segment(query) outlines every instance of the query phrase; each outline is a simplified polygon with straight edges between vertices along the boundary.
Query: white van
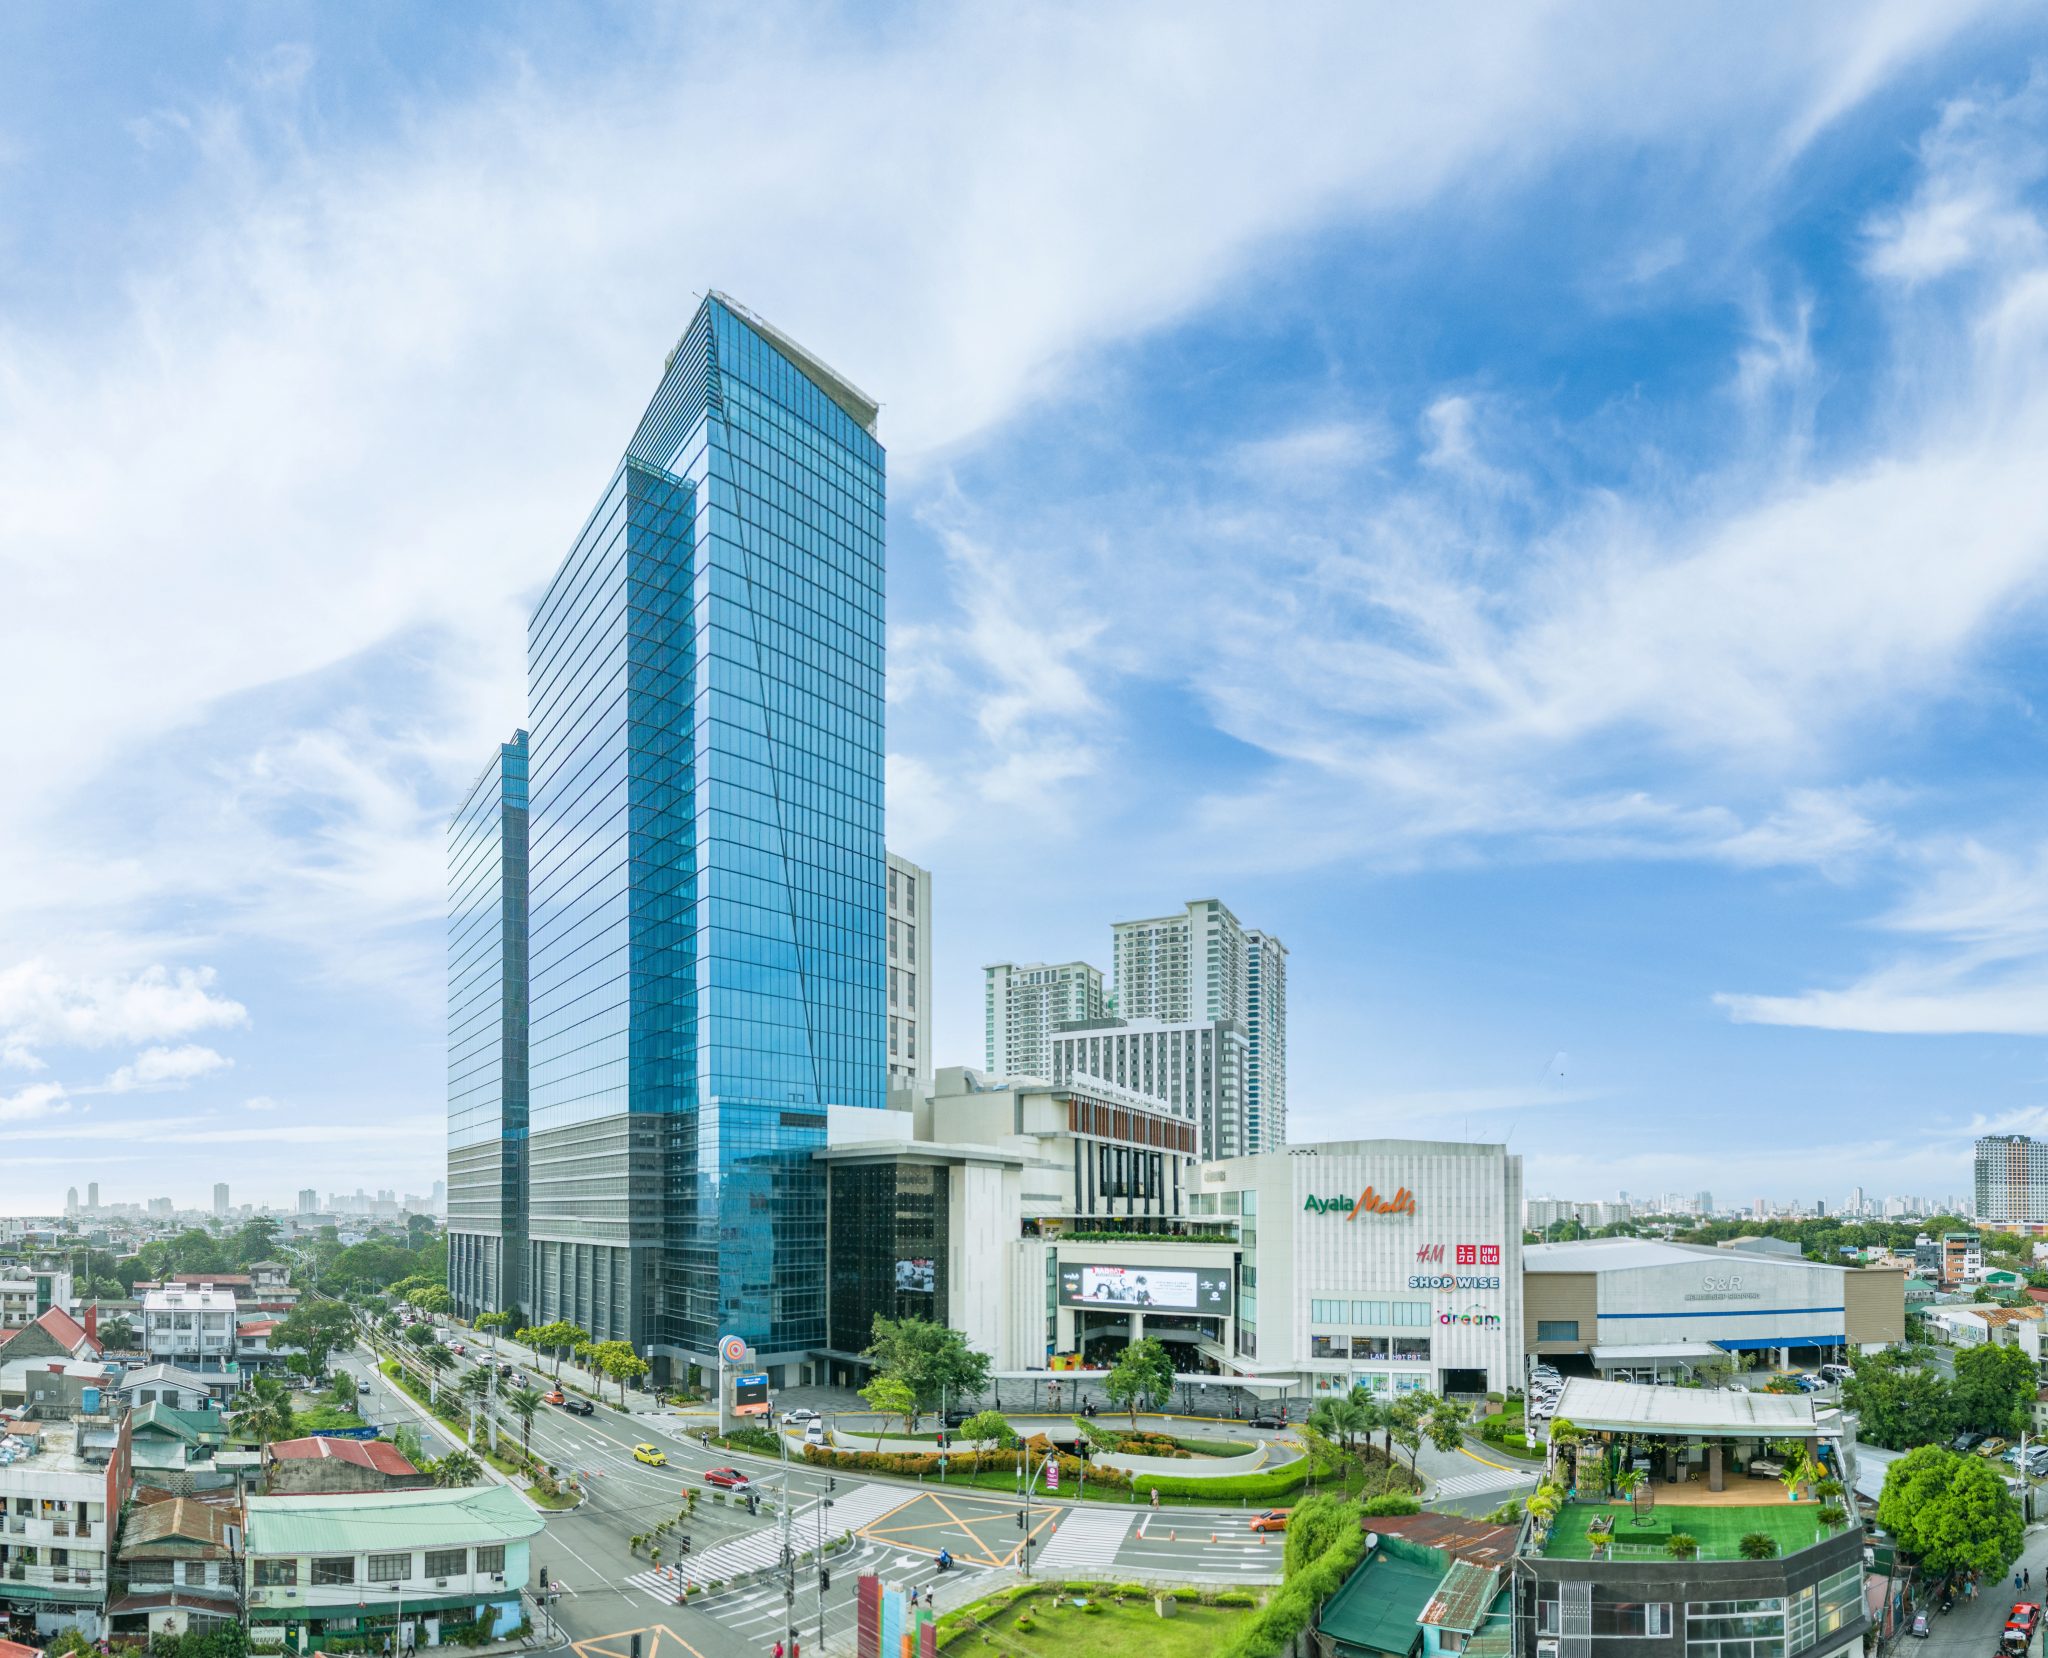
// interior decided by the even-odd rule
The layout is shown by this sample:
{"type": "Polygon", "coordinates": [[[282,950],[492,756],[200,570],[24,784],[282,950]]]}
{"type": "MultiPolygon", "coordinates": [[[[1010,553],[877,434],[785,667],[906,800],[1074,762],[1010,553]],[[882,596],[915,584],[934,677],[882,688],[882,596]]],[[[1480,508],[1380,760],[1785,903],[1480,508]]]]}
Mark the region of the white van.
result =
{"type": "Polygon", "coordinates": [[[1818,1374],[1823,1381],[1837,1385],[1845,1383],[1853,1376],[1852,1366],[1840,1363],[1826,1363],[1819,1367],[1818,1374]]]}

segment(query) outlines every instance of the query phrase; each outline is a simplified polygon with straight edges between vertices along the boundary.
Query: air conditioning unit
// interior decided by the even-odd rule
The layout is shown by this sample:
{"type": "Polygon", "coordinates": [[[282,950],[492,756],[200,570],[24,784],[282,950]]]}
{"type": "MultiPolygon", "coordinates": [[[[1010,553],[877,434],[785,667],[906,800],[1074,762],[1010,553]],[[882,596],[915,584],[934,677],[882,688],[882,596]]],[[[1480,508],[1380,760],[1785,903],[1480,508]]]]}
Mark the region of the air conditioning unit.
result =
{"type": "Polygon", "coordinates": [[[1560,1643],[1558,1639],[1539,1639],[1536,1644],[1537,1658],[1558,1658],[1560,1650],[1560,1643]]]}
{"type": "Polygon", "coordinates": [[[443,1578],[435,1580],[435,1587],[444,1589],[448,1587],[449,1579],[443,1578]]]}

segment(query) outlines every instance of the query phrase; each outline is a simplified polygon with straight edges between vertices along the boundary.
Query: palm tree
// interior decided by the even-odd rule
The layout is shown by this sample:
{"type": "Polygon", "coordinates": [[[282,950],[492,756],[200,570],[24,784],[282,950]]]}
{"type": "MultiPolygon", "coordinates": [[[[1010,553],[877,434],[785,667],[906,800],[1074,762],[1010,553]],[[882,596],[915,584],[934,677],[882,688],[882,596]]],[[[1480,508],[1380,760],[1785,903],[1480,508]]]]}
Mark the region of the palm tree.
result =
{"type": "Polygon", "coordinates": [[[530,1457],[530,1435],[533,1421],[544,1401],[544,1396],[541,1391],[530,1386],[516,1389],[507,1396],[505,1404],[521,1424],[521,1438],[522,1450],[530,1457]]]}
{"type": "Polygon", "coordinates": [[[474,1484],[481,1476],[481,1464],[473,1454],[458,1447],[435,1462],[432,1471],[434,1481],[437,1486],[452,1488],[474,1484]]]}
{"type": "Polygon", "coordinates": [[[294,1423],[289,1391],[276,1378],[265,1376],[255,1379],[232,1414],[231,1421],[237,1432],[252,1435],[261,1445],[292,1436],[294,1423]]]}

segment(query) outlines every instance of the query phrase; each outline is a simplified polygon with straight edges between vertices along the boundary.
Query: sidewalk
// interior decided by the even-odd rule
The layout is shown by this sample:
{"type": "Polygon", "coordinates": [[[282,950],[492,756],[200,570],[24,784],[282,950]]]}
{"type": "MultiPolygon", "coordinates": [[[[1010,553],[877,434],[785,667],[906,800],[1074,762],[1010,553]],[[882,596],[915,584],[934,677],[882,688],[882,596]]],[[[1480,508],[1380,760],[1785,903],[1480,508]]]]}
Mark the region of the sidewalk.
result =
{"type": "MultiPolygon", "coordinates": [[[[511,1363],[526,1373],[530,1384],[545,1390],[555,1387],[557,1369],[553,1355],[533,1350],[516,1342],[505,1332],[480,1332],[446,1314],[440,1322],[467,1347],[469,1355],[511,1363]]],[[[615,1379],[598,1377],[565,1355],[559,1367],[560,1382],[590,1395],[601,1404],[633,1414],[646,1414],[664,1410],[654,1395],[628,1387],[625,1406],[620,1405],[620,1385],[615,1379]]]]}

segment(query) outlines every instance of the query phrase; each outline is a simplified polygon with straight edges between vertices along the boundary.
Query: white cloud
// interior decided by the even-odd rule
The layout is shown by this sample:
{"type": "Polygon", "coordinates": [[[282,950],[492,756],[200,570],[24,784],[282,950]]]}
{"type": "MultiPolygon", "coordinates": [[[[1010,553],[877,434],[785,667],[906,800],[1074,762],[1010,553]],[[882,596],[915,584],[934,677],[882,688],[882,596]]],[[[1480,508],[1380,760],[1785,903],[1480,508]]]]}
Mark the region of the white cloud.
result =
{"type": "MultiPolygon", "coordinates": [[[[643,21],[602,73],[579,75],[573,50],[511,58],[462,105],[416,109],[384,145],[325,151],[304,113],[323,89],[303,53],[261,54],[209,104],[132,110],[174,188],[150,193],[182,216],[122,226],[134,263],[112,269],[65,328],[17,315],[0,347],[0,556],[14,601],[0,615],[0,698],[38,714],[17,726],[0,833],[15,932],[94,910],[129,932],[149,902],[196,892],[209,925],[287,930],[337,962],[384,963],[383,931],[432,904],[439,807],[517,713],[524,594],[560,558],[699,284],[727,286],[883,393],[899,483],[1031,402],[1070,391],[1093,350],[1183,317],[1240,281],[1283,239],[1337,219],[1398,216],[1451,190],[1497,189],[1586,143],[1692,146],[1703,130],[1793,150],[1887,76],[1972,22],[1975,6],[1858,14],[1757,6],[1741,23],[1613,8],[1600,28],[1544,10],[1390,14],[1292,10],[1248,34],[1231,8],[1076,9],[1057,19],[961,10],[874,39],[836,36],[808,13],[749,12],[707,56],[695,36],[643,21]],[[343,835],[302,893],[288,835],[224,834],[231,854],[191,865],[161,853],[162,814],[140,809],[90,858],[75,850],[78,798],[166,730],[199,726],[247,692],[319,675],[408,634],[432,638],[444,676],[431,733],[390,733],[387,752],[352,770],[315,733],[214,731],[246,787],[288,809],[306,793],[337,807],[343,835]],[[423,762],[392,795],[382,760],[423,762]],[[1257,122],[1218,122],[1224,107],[1260,109],[1257,122]]],[[[992,799],[1092,763],[1071,729],[1035,737],[1046,695],[1077,705],[1057,661],[1044,686],[1007,686],[983,706],[992,799]]]]}
{"type": "Polygon", "coordinates": [[[277,1109],[278,1102],[268,1095],[249,1098],[243,1102],[243,1109],[252,1112],[267,1112],[277,1109]]]}
{"type": "Polygon", "coordinates": [[[182,1087],[232,1065],[233,1061],[210,1049],[193,1043],[174,1047],[160,1046],[143,1049],[131,1063],[116,1070],[105,1084],[107,1092],[119,1093],[148,1088],[182,1087]]]}
{"type": "Polygon", "coordinates": [[[171,969],[159,964],[128,972],[72,973],[38,957],[0,970],[0,1061],[40,1069],[39,1049],[48,1046],[93,1048],[182,1036],[202,1030],[246,1025],[247,1011],[241,1004],[214,993],[215,972],[207,967],[171,969]]]}
{"type": "Polygon", "coordinates": [[[70,1106],[63,1086],[53,1083],[35,1083],[10,1094],[0,1096],[0,1122],[17,1122],[59,1115],[70,1111],[70,1106]]]}

